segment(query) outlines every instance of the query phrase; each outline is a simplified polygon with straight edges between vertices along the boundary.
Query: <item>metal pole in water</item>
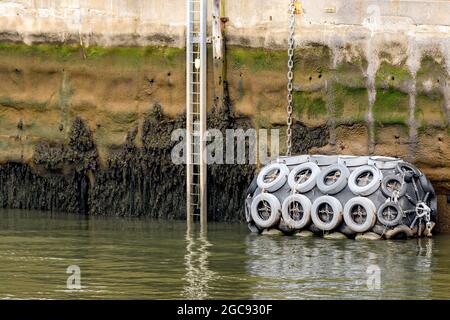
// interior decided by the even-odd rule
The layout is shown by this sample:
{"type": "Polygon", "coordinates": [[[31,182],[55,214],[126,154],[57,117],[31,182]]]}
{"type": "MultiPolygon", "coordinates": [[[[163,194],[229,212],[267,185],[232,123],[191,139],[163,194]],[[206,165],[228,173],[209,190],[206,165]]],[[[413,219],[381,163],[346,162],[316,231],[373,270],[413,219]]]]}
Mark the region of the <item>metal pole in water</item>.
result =
{"type": "Polygon", "coordinates": [[[206,0],[187,0],[186,56],[186,110],[187,114],[186,121],[186,152],[187,212],[187,222],[189,226],[197,215],[200,217],[201,227],[206,226],[207,218],[207,194],[205,149],[206,118],[206,73],[207,63],[206,34],[207,24],[206,22],[207,4],[206,0]]]}

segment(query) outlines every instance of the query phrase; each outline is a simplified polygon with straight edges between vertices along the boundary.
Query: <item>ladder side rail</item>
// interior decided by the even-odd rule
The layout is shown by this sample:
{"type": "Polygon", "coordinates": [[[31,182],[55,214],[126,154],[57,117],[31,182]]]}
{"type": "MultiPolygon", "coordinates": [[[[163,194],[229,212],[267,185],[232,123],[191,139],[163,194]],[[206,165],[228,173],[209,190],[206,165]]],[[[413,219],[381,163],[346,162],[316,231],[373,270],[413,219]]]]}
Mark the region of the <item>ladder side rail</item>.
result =
{"type": "Polygon", "coordinates": [[[207,115],[206,111],[207,95],[206,85],[207,83],[207,75],[206,71],[207,65],[207,50],[206,46],[207,28],[207,0],[200,0],[200,42],[200,60],[201,64],[200,71],[200,101],[201,99],[200,108],[200,200],[200,223],[202,227],[206,226],[207,218],[207,185],[206,156],[206,129],[207,115]]]}
{"type": "Polygon", "coordinates": [[[191,101],[192,90],[193,52],[192,54],[193,48],[192,44],[193,42],[193,28],[192,24],[194,19],[192,11],[193,3],[189,0],[188,0],[186,10],[186,20],[187,25],[186,34],[186,138],[186,189],[186,199],[187,221],[189,226],[193,220],[192,218],[193,214],[192,199],[193,168],[192,159],[192,111],[193,107],[191,101]]]}

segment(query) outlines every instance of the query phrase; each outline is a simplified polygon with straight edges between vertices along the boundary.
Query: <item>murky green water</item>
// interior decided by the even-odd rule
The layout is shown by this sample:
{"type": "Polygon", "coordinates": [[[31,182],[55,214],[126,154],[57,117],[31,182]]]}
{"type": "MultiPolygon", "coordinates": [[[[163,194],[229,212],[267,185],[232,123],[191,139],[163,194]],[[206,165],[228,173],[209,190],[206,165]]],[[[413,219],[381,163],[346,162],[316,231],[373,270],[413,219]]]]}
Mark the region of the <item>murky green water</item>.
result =
{"type": "Polygon", "coordinates": [[[258,236],[249,234],[245,226],[233,224],[210,224],[206,238],[197,233],[187,234],[184,222],[159,221],[140,219],[106,218],[82,218],[71,215],[16,211],[0,211],[0,299],[34,298],[39,299],[134,299],[184,299],[188,298],[209,299],[293,299],[336,298],[340,299],[413,298],[450,298],[450,237],[444,236],[421,240],[360,242],[349,240],[300,239],[292,237],[258,236]],[[81,272],[81,290],[67,289],[67,269],[69,265],[79,265],[81,272]],[[379,289],[376,279],[379,270],[379,289]]]}

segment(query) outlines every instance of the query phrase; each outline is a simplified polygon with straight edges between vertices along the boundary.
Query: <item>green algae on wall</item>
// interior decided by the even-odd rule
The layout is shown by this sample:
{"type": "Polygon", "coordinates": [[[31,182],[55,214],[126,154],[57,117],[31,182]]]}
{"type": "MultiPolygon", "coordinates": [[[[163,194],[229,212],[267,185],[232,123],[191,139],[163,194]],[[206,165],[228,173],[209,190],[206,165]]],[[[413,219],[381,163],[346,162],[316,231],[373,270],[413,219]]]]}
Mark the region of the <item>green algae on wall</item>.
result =
{"type": "Polygon", "coordinates": [[[409,99],[408,95],[399,91],[392,89],[383,90],[378,88],[375,101],[372,109],[374,118],[376,122],[386,124],[406,124],[408,119],[409,113],[409,99]]]}
{"type": "Polygon", "coordinates": [[[338,123],[360,123],[365,122],[365,116],[367,111],[368,97],[367,88],[350,87],[344,86],[336,82],[332,83],[332,91],[334,114],[338,123]]]}
{"type": "Polygon", "coordinates": [[[302,120],[305,116],[309,119],[320,119],[327,115],[327,109],[323,94],[320,90],[319,92],[295,92],[293,96],[294,109],[294,113],[298,115],[302,120]]]}
{"type": "Polygon", "coordinates": [[[375,82],[377,87],[385,88],[388,87],[401,88],[407,86],[409,82],[413,79],[412,75],[404,64],[397,65],[393,65],[383,61],[380,65],[376,75],[376,80],[375,82]]]}
{"type": "Polygon", "coordinates": [[[168,67],[175,66],[181,63],[184,64],[185,58],[185,49],[166,47],[87,47],[68,45],[60,45],[38,44],[29,46],[24,44],[0,43],[0,55],[7,56],[26,56],[39,59],[43,62],[77,62],[93,65],[100,63],[100,67],[113,63],[119,64],[133,68],[137,68],[149,62],[153,65],[163,67],[168,67]]]}
{"type": "Polygon", "coordinates": [[[440,94],[425,94],[421,93],[416,96],[416,104],[415,117],[420,126],[446,127],[448,124],[446,120],[446,116],[444,111],[445,107],[445,102],[444,97],[440,94]]]}
{"type": "Polygon", "coordinates": [[[280,71],[287,68],[287,59],[285,51],[270,50],[266,49],[237,47],[228,47],[226,53],[227,63],[235,69],[240,69],[245,68],[252,72],[265,71],[274,71],[272,70],[280,71]]]}

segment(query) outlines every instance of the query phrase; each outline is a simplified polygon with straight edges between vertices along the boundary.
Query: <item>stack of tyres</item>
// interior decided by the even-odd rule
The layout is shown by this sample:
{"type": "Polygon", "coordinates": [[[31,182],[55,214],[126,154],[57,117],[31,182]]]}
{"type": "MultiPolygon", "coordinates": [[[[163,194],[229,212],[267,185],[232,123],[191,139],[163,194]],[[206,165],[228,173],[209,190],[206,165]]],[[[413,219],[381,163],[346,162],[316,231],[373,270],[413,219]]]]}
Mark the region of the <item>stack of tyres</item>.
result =
{"type": "Polygon", "coordinates": [[[286,234],[297,233],[302,230],[308,230],[316,234],[321,235],[336,231],[344,234],[350,238],[369,232],[378,234],[380,238],[391,239],[409,237],[431,236],[437,213],[435,192],[428,178],[416,166],[397,158],[373,156],[351,156],[299,155],[301,156],[282,157],[262,168],[249,187],[245,204],[246,220],[251,231],[260,233],[268,229],[277,229],[286,234]]]}

